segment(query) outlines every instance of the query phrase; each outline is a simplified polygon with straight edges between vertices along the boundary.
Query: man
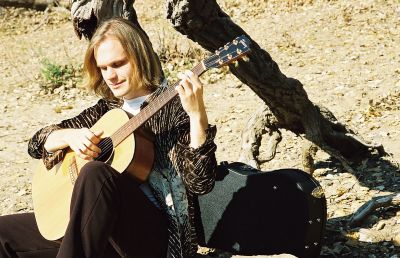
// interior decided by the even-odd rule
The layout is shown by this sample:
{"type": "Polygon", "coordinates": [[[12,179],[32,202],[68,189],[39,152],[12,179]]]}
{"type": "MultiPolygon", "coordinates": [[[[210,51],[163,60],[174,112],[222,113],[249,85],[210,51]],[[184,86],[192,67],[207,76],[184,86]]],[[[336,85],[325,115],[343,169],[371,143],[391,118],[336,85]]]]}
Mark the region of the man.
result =
{"type": "MultiPolygon", "coordinates": [[[[155,159],[147,181],[143,182],[139,181],[125,172],[120,174],[108,164],[98,161],[91,161],[82,167],[73,189],[70,220],[65,234],[61,241],[47,241],[39,233],[33,213],[4,216],[0,218],[0,257],[63,257],[67,258],[90,257],[182,257],[189,257],[195,254],[197,247],[194,225],[194,208],[193,203],[197,195],[211,191],[215,180],[215,145],[213,141],[216,131],[215,126],[209,126],[202,95],[203,87],[197,76],[190,72],[186,72],[176,90],[180,95],[167,104],[162,111],[155,114],[142,126],[144,130],[154,135],[155,159]]],[[[87,79],[86,86],[102,97],[95,105],[85,110],[76,117],[65,120],[58,124],[44,127],[35,134],[30,141],[28,151],[33,158],[42,158],[48,168],[58,163],[57,154],[69,146],[81,159],[94,160],[102,154],[99,144],[103,132],[89,130],[107,111],[118,106],[133,115],[137,115],[142,107],[154,100],[168,88],[161,85],[161,67],[149,41],[142,31],[126,20],[115,18],[103,23],[96,31],[90,42],[85,56],[84,69],[87,79]]]]}

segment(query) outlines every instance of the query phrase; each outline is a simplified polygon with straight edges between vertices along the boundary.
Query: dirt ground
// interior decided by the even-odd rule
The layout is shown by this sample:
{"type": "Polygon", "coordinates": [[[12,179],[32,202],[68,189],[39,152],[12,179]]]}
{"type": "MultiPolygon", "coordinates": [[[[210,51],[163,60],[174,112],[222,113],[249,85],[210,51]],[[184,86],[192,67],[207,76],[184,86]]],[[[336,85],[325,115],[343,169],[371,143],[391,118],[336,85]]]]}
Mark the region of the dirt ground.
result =
{"type": "MultiPolygon", "coordinates": [[[[311,101],[325,105],[342,122],[346,123],[366,141],[383,144],[390,156],[372,158],[354,166],[355,174],[348,173],[340,164],[321,151],[317,152],[315,176],[324,189],[328,204],[328,222],[321,257],[398,257],[400,253],[400,208],[394,205],[377,209],[358,227],[349,227],[347,223],[352,214],[363,204],[374,197],[398,193],[400,184],[398,163],[400,159],[400,1],[382,0],[348,1],[344,0],[264,1],[220,0],[220,5],[249,35],[268,51],[286,75],[301,80],[311,101]]],[[[45,60],[58,64],[79,67],[82,63],[86,42],[77,38],[74,34],[68,11],[62,8],[54,8],[44,12],[22,9],[0,8],[0,165],[2,174],[0,178],[0,215],[32,211],[31,190],[31,180],[36,161],[32,160],[26,152],[28,140],[36,130],[46,125],[74,115],[84,108],[94,103],[96,98],[75,85],[73,81],[49,94],[44,89],[41,69],[45,60]]],[[[217,161],[237,161],[240,149],[240,135],[249,118],[262,103],[258,97],[225,69],[209,72],[202,78],[206,85],[205,96],[210,122],[218,126],[217,141],[217,161]]],[[[167,50],[182,53],[182,57],[193,55],[191,51],[200,48],[174,31],[165,19],[161,1],[137,1],[135,5],[140,21],[159,53],[167,50]]],[[[306,139],[283,130],[283,141],[279,144],[276,159],[262,165],[263,170],[287,167],[301,168],[301,149],[306,139]]],[[[173,75],[179,70],[188,67],[183,61],[172,60],[165,68],[173,75]]],[[[260,159],[266,154],[261,146],[260,159]]]]}

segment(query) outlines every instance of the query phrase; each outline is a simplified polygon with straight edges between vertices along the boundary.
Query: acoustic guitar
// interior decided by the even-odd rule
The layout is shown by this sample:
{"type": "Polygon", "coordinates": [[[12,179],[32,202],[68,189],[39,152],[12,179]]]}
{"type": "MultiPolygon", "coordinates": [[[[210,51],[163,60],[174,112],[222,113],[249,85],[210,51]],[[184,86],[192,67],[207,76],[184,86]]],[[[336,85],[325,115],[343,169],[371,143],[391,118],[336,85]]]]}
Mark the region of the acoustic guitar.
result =
{"type": "MultiPolygon", "coordinates": [[[[95,159],[109,164],[120,173],[127,171],[140,180],[145,181],[151,169],[154,157],[154,153],[148,151],[152,146],[152,142],[141,136],[138,129],[151,117],[159,111],[178,94],[175,89],[178,82],[168,88],[155,99],[142,109],[140,113],[130,118],[126,112],[121,109],[113,109],[106,113],[90,130],[95,131],[100,130],[104,132],[98,146],[101,150],[101,155],[95,159]]],[[[49,240],[57,240],[64,236],[69,220],[70,204],[74,183],[81,169],[88,161],[80,158],[68,147],[63,158],[61,152],[54,155],[59,155],[60,162],[49,171],[40,160],[34,175],[32,186],[32,192],[34,212],[39,230],[43,237],[49,240]]],[[[210,68],[218,68],[244,57],[250,50],[249,39],[244,36],[240,36],[219,49],[212,55],[195,66],[191,71],[199,76],[210,68]]]]}

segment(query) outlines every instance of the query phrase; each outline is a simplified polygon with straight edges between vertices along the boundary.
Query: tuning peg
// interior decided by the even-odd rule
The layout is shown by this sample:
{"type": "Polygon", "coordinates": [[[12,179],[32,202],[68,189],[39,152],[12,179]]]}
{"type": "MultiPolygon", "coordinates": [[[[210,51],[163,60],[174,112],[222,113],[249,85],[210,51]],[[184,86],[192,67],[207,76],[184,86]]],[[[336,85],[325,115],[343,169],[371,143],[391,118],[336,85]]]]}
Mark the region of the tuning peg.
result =
{"type": "Polygon", "coordinates": [[[237,68],[239,65],[239,64],[237,60],[236,60],[232,62],[235,67],[237,68]]]}
{"type": "Polygon", "coordinates": [[[248,56],[243,56],[242,59],[243,61],[248,62],[249,60],[248,56]]]}

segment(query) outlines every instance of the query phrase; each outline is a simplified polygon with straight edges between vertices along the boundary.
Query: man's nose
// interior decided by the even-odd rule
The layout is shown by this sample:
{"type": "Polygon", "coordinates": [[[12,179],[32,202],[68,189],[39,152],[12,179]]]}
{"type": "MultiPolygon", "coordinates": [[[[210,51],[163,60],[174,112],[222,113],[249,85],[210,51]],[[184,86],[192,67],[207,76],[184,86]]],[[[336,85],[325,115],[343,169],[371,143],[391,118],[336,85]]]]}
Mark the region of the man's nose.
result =
{"type": "Polygon", "coordinates": [[[116,78],[116,74],[115,69],[111,68],[113,67],[108,67],[106,71],[106,78],[104,79],[111,80],[113,79],[116,78]]]}

